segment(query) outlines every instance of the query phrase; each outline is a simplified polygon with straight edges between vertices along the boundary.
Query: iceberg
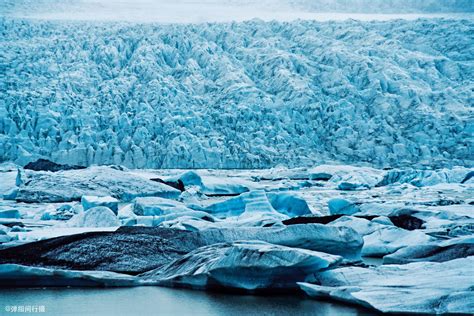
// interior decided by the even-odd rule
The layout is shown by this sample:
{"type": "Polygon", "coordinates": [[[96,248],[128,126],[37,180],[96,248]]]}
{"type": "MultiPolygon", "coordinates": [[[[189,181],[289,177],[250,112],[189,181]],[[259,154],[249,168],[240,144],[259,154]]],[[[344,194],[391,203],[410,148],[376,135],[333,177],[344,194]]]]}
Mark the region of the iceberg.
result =
{"type": "Polygon", "coordinates": [[[273,292],[297,288],[297,281],[304,280],[307,276],[337,265],[342,259],[341,257],[313,251],[270,244],[259,241],[241,241],[228,244],[217,244],[199,248],[193,251],[162,268],[145,273],[140,276],[145,284],[154,284],[195,288],[199,289],[220,288],[254,292],[266,290],[273,292]]]}
{"type": "Polygon", "coordinates": [[[84,196],[111,196],[126,202],[140,196],[153,196],[177,198],[181,192],[172,187],[143,178],[125,170],[120,170],[120,168],[98,166],[80,170],[59,171],[54,173],[42,171],[31,171],[25,170],[22,176],[23,183],[19,186],[15,201],[22,202],[62,202],[79,201],[84,196]]]}

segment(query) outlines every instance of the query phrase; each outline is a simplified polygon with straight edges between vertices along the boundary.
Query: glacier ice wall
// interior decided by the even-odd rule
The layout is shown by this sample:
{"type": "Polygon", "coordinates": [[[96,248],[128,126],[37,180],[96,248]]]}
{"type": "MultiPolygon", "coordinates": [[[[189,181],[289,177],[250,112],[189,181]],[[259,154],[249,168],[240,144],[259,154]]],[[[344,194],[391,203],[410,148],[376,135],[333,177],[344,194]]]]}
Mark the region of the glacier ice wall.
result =
{"type": "Polygon", "coordinates": [[[49,158],[56,162],[81,165],[102,164],[119,164],[139,168],[258,168],[284,164],[292,167],[330,161],[367,163],[376,166],[430,165],[473,165],[473,156],[474,22],[470,20],[429,19],[412,21],[361,22],[357,21],[333,22],[296,21],[291,23],[254,21],[239,23],[169,25],[114,23],[54,22],[0,18],[0,161],[13,160],[21,164],[40,157],[49,158]]]}

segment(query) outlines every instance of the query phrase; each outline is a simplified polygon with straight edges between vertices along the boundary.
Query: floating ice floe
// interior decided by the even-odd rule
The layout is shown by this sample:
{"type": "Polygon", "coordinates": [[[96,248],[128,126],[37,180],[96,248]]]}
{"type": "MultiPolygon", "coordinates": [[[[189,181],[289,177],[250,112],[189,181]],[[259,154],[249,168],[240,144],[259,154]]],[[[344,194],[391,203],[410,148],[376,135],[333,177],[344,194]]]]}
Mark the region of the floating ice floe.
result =
{"type": "Polygon", "coordinates": [[[221,243],[199,248],[176,260],[164,267],[141,275],[145,284],[155,284],[196,288],[200,289],[215,288],[236,289],[254,292],[260,290],[275,291],[293,289],[297,288],[296,281],[303,280],[309,275],[334,266],[341,262],[341,257],[319,252],[270,244],[259,241],[241,241],[232,243],[221,243]]]}
{"type": "Polygon", "coordinates": [[[386,265],[368,268],[356,267],[343,267],[317,273],[313,284],[307,283],[299,283],[300,287],[310,296],[315,298],[328,297],[338,300],[362,305],[386,313],[408,313],[441,314],[449,313],[458,314],[471,314],[474,310],[474,294],[472,290],[474,286],[474,256],[466,258],[453,260],[441,263],[427,262],[412,263],[403,265],[386,265]]]}
{"type": "Polygon", "coordinates": [[[11,287],[60,287],[64,286],[85,287],[97,287],[132,286],[138,285],[138,279],[133,276],[105,271],[79,271],[28,266],[13,264],[0,264],[0,282],[2,286],[11,287]]]}

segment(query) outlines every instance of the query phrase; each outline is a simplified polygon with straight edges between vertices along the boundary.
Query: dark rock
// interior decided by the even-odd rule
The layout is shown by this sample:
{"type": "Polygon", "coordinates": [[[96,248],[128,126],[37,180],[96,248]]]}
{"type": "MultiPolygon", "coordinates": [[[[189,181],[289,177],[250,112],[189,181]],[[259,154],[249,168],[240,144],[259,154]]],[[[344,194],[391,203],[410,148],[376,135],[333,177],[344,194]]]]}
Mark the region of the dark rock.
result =
{"type": "MultiPolygon", "coordinates": [[[[295,217],[285,220],[281,222],[285,225],[308,224],[316,223],[319,224],[327,224],[332,222],[336,220],[345,215],[341,214],[336,214],[338,215],[316,216],[310,216],[312,215],[306,216],[301,216],[295,217]]],[[[378,216],[374,216],[368,215],[370,216],[355,216],[353,217],[363,218],[369,220],[371,220],[378,216]]]]}
{"type": "Polygon", "coordinates": [[[166,181],[159,178],[152,178],[151,181],[159,182],[160,183],[165,184],[174,188],[182,192],[185,191],[185,187],[183,182],[179,179],[176,181],[166,181]]]}
{"type": "Polygon", "coordinates": [[[470,179],[474,177],[474,171],[470,171],[461,182],[463,184],[470,180],[470,179]]]}
{"type": "Polygon", "coordinates": [[[58,164],[48,160],[44,159],[38,159],[37,161],[28,163],[24,168],[25,169],[37,171],[48,171],[55,172],[63,170],[70,170],[85,169],[86,167],[74,165],[66,165],[58,164]]]}

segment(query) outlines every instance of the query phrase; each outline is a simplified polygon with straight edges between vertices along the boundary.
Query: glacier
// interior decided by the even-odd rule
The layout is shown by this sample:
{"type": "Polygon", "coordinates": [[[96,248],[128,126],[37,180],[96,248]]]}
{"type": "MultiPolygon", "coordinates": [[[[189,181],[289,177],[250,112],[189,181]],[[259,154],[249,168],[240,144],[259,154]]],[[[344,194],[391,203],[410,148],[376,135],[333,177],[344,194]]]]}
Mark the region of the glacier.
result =
{"type": "Polygon", "coordinates": [[[21,166],[42,157],[58,163],[80,166],[118,164],[133,168],[266,168],[282,165],[289,167],[312,166],[323,163],[363,164],[376,167],[473,166],[473,131],[474,43],[472,39],[474,24],[472,19],[440,19],[398,20],[365,22],[353,20],[328,22],[302,21],[285,22],[253,20],[240,23],[165,24],[134,24],[114,22],[56,21],[30,20],[1,17],[0,132],[0,161],[14,161],[21,166]]]}

